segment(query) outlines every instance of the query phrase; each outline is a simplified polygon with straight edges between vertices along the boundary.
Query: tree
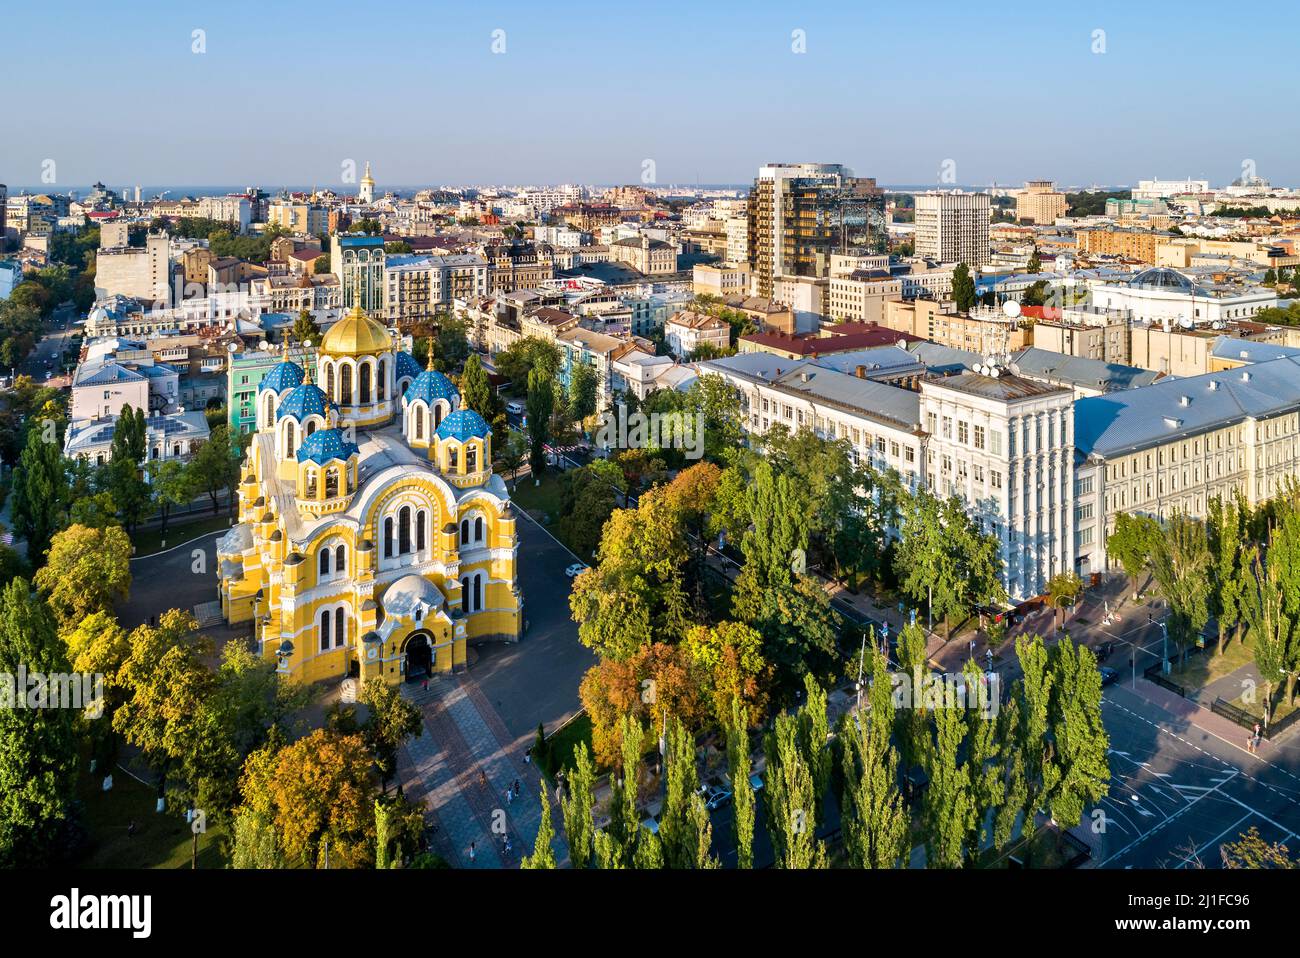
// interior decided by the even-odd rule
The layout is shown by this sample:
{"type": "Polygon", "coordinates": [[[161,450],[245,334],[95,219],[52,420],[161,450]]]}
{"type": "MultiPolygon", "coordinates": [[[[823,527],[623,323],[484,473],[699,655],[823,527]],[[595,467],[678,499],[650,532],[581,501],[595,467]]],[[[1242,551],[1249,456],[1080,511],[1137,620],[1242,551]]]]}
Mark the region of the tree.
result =
{"type": "Polygon", "coordinates": [[[527,423],[530,445],[529,461],[532,472],[535,478],[543,474],[547,466],[545,445],[549,436],[549,424],[554,408],[553,380],[550,375],[537,367],[528,373],[528,393],[526,401],[527,423]]]}
{"type": "Polygon", "coordinates": [[[196,490],[194,480],[186,464],[174,459],[152,460],[147,463],[145,470],[153,503],[161,518],[160,535],[165,537],[169,518],[173,508],[186,505],[191,501],[196,490]]]}
{"type": "Polygon", "coordinates": [[[273,743],[246,763],[241,787],[246,808],[265,811],[288,863],[310,867],[367,867],[374,862],[375,824],[374,805],[378,792],[370,770],[370,759],[362,737],[318,729],[307,736],[278,750],[273,743]]]}
{"type": "Polygon", "coordinates": [[[1114,530],[1106,540],[1106,551],[1118,560],[1131,580],[1134,593],[1139,591],[1138,577],[1148,568],[1160,534],[1160,526],[1150,516],[1136,516],[1126,513],[1119,513],[1116,517],[1114,530]]]}
{"type": "Polygon", "coordinates": [[[1246,538],[1244,516],[1239,497],[1225,502],[1217,496],[1210,499],[1207,532],[1213,563],[1212,611],[1217,622],[1218,636],[1217,654],[1222,655],[1228,631],[1238,631],[1240,626],[1244,585],[1242,553],[1246,538]]]}
{"type": "Polygon", "coordinates": [[[962,262],[954,268],[952,282],[952,296],[959,312],[966,313],[975,305],[976,295],[974,282],[967,264],[962,262]]]}
{"type": "Polygon", "coordinates": [[[766,774],[763,793],[770,835],[778,868],[801,869],[826,867],[824,844],[816,839],[813,823],[815,797],[812,773],[799,746],[799,720],[797,716],[783,713],[776,716],[774,729],[765,736],[766,774]]]}
{"type": "Polygon", "coordinates": [[[768,691],[774,671],[763,657],[763,638],[756,630],[742,623],[723,621],[712,627],[701,625],[692,626],[682,644],[697,673],[701,690],[709,700],[716,726],[721,729],[729,728],[737,704],[749,714],[764,715],[767,710],[768,691]]]}
{"type": "Polygon", "coordinates": [[[1026,824],[1030,824],[1034,812],[1042,809],[1056,788],[1061,771],[1053,758],[1053,749],[1050,737],[1052,694],[1055,677],[1050,667],[1048,654],[1040,636],[1019,636],[1016,641],[1017,658],[1022,671],[1022,678],[1017,681],[1013,693],[1018,700],[1018,726],[1015,731],[1016,747],[1024,754],[1024,779],[1026,798],[1024,808],[1026,824]]]}
{"type": "Polygon", "coordinates": [[[887,660],[874,648],[871,653],[869,671],[868,711],[842,716],[839,737],[842,744],[843,793],[841,803],[845,851],[851,867],[881,869],[897,868],[904,861],[909,849],[909,819],[896,783],[898,756],[890,740],[894,722],[894,706],[887,660]]]}
{"type": "Polygon", "coordinates": [[[1256,826],[1252,825],[1246,833],[1241,834],[1235,842],[1226,842],[1221,845],[1220,850],[1223,866],[1229,869],[1300,869],[1300,862],[1290,856],[1288,847],[1280,842],[1268,843],[1260,835],[1256,826]]]}
{"type": "Polygon", "coordinates": [[[927,866],[933,868],[958,868],[964,864],[967,854],[973,851],[966,843],[977,826],[977,814],[970,776],[959,763],[958,754],[962,747],[967,727],[961,710],[946,702],[931,710],[935,727],[934,739],[925,743],[922,763],[929,779],[922,801],[922,818],[924,825],[927,866]]]}
{"type": "Polygon", "coordinates": [[[492,387],[487,374],[477,353],[469,355],[466,360],[460,383],[462,397],[466,406],[479,413],[486,422],[490,424],[504,414],[504,406],[496,392],[492,387]]]}
{"type": "Polygon", "coordinates": [[[752,869],[753,857],[752,851],[755,813],[755,797],[750,778],[751,768],[748,729],[748,714],[737,697],[732,699],[731,719],[726,725],[726,737],[729,775],[732,787],[734,808],[733,823],[737,852],[737,869],[752,869]]]}
{"type": "Polygon", "coordinates": [[[1037,245],[1035,245],[1029,258],[1026,271],[1031,274],[1036,274],[1042,272],[1042,263],[1037,245]]]}
{"type": "Polygon", "coordinates": [[[697,840],[689,814],[690,800],[698,788],[698,779],[694,738],[677,717],[673,717],[667,724],[666,751],[664,758],[666,780],[665,797],[659,823],[659,836],[662,844],[664,861],[669,868],[679,869],[694,867],[697,840]]]}
{"type": "Polygon", "coordinates": [[[509,429],[506,441],[499,449],[499,457],[502,465],[510,479],[512,491],[517,488],[517,473],[529,456],[529,442],[527,437],[521,430],[509,429]]]}
{"type": "Polygon", "coordinates": [[[1055,617],[1058,611],[1063,612],[1064,608],[1075,604],[1083,590],[1083,584],[1081,578],[1075,573],[1071,571],[1057,573],[1047,582],[1047,595],[1055,617]]]}
{"type": "Polygon", "coordinates": [[[595,369],[584,363],[575,364],[571,371],[566,402],[568,419],[575,422],[581,422],[596,413],[599,381],[595,369]]]}
{"type": "Polygon", "coordinates": [[[63,525],[68,492],[65,464],[51,420],[33,422],[28,430],[26,443],[13,476],[13,495],[12,512],[16,531],[28,543],[28,555],[34,566],[39,564],[49,547],[52,537],[63,525]]]}
{"type": "Polygon", "coordinates": [[[612,462],[597,459],[585,466],[564,472],[560,477],[560,517],[558,528],[561,536],[580,557],[592,556],[601,540],[603,527],[626,491],[626,481],[621,469],[612,462]]]}
{"type": "Polygon", "coordinates": [[[1152,556],[1153,572],[1170,609],[1166,625],[1170,637],[1177,644],[1184,659],[1187,646],[1196,641],[1209,618],[1209,604],[1212,581],[1212,560],[1204,523],[1176,512],[1165,525],[1152,556]]]}
{"type": "Polygon", "coordinates": [[[827,745],[830,736],[827,709],[827,694],[812,674],[805,674],[803,678],[806,695],[804,704],[799,711],[799,733],[800,747],[805,757],[811,774],[813,787],[812,821],[817,827],[822,823],[825,795],[831,779],[833,755],[827,745]]]}
{"type": "Polygon", "coordinates": [[[593,818],[595,778],[594,766],[586,742],[581,742],[575,751],[573,771],[568,778],[568,794],[560,801],[564,831],[571,866],[579,869],[591,867],[594,862],[594,829],[593,818]]]}
{"type": "Polygon", "coordinates": [[[291,329],[290,335],[294,341],[305,344],[309,342],[318,345],[321,340],[321,331],[315,320],[311,310],[304,308],[300,312],[291,329]]]}
{"type": "Polygon", "coordinates": [[[422,715],[418,708],[402,696],[397,688],[378,677],[371,677],[364,682],[359,700],[369,708],[369,714],[363,727],[362,734],[375,759],[380,772],[381,784],[385,788],[396,772],[397,752],[402,743],[408,738],[419,735],[422,725],[422,715]]]}
{"type": "Polygon", "coordinates": [[[539,797],[541,812],[539,827],[535,840],[533,854],[523,857],[520,867],[524,869],[556,869],[555,857],[551,846],[554,835],[550,805],[546,790],[545,780],[540,783],[540,793],[539,797]]]}
{"type": "Polygon", "coordinates": [[[239,479],[239,465],[228,424],[222,423],[211,430],[208,440],[200,445],[194,453],[188,467],[196,491],[202,491],[209,495],[214,514],[218,512],[219,504],[218,497],[223,490],[233,490],[239,479]]]}
{"type": "Polygon", "coordinates": [[[1053,759],[1060,773],[1046,799],[1053,820],[1065,831],[1081,823],[1085,807],[1099,801],[1108,794],[1110,772],[1107,759],[1109,739],[1101,717],[1102,697],[1100,675],[1094,655],[1088,648],[1064,638],[1051,649],[1050,658],[1052,674],[1050,715],[1053,743],[1053,759]]]}
{"type": "Polygon", "coordinates": [[[63,643],[59,640],[52,615],[25,579],[15,578],[0,590],[0,672],[11,678],[0,684],[0,867],[41,867],[68,854],[69,828],[75,818],[75,791],[77,764],[72,707],[50,707],[49,696],[56,693],[48,678],[69,672],[63,643]],[[16,677],[24,673],[29,677],[26,686],[17,685],[16,677]]]}
{"type": "Polygon", "coordinates": [[[63,627],[69,627],[95,612],[111,610],[114,602],[126,598],[132,579],[129,565],[131,543],[119,525],[96,528],[73,525],[56,535],[50,544],[48,563],[36,573],[36,584],[45,595],[63,627]]]}
{"type": "Polygon", "coordinates": [[[1243,616],[1249,627],[1253,639],[1255,664],[1265,685],[1264,707],[1266,724],[1272,712],[1273,692],[1284,678],[1287,658],[1286,649],[1293,643],[1297,622],[1287,615],[1284,608],[1285,601],[1280,572],[1274,565],[1263,560],[1258,546],[1250,546],[1243,560],[1245,567],[1248,571],[1243,601],[1243,616]]]}

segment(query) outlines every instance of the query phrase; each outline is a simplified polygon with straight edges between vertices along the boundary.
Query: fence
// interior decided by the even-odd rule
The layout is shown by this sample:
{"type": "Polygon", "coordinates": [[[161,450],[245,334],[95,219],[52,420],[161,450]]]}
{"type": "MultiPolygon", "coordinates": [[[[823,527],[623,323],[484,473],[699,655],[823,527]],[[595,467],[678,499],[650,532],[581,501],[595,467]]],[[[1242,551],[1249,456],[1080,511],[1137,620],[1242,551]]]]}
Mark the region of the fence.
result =
{"type": "MultiPolygon", "coordinates": [[[[1171,680],[1163,674],[1163,662],[1158,662],[1143,671],[1143,677],[1147,680],[1172,692],[1184,698],[1188,697],[1186,687],[1171,680]]],[[[1191,646],[1186,651],[1186,657],[1190,658],[1201,653],[1201,647],[1191,646]]],[[[1171,663],[1175,660],[1171,658],[1171,663]]]]}
{"type": "Polygon", "coordinates": [[[1216,698],[1210,708],[1213,712],[1232,721],[1244,729],[1252,730],[1257,723],[1261,726],[1261,736],[1266,739],[1270,739],[1284,732],[1300,720],[1300,709],[1294,710],[1281,719],[1271,723],[1266,728],[1259,717],[1221,698],[1216,698]]]}

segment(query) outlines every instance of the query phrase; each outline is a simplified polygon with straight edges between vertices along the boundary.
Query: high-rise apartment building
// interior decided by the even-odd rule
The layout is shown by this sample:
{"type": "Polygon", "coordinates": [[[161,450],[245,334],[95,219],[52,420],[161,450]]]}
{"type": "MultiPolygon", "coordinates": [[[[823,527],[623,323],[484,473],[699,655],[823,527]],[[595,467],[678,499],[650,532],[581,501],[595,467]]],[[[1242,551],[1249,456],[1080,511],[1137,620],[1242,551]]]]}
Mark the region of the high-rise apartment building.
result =
{"type": "Polygon", "coordinates": [[[855,177],[849,169],[839,164],[806,163],[802,164],[772,164],[760,168],[749,197],[747,214],[748,256],[758,296],[771,297],[776,276],[827,277],[832,254],[885,252],[887,243],[884,197],[874,178],[855,177]]]}
{"type": "Polygon", "coordinates": [[[983,267],[990,258],[989,232],[990,196],[986,193],[972,193],[956,190],[919,193],[915,198],[915,252],[917,256],[948,263],[964,262],[972,269],[983,267]]]}
{"type": "Polygon", "coordinates": [[[1016,219],[1021,223],[1046,224],[1053,224],[1057,218],[1064,217],[1067,211],[1067,199],[1065,194],[1056,190],[1053,181],[1028,181],[1024,189],[1016,193],[1016,219]]]}
{"type": "Polygon", "coordinates": [[[358,290],[361,295],[361,308],[367,312],[379,315],[383,311],[385,290],[385,251],[382,237],[352,235],[342,236],[335,234],[331,237],[331,269],[339,279],[342,295],[342,306],[345,311],[353,308],[358,290]]]}

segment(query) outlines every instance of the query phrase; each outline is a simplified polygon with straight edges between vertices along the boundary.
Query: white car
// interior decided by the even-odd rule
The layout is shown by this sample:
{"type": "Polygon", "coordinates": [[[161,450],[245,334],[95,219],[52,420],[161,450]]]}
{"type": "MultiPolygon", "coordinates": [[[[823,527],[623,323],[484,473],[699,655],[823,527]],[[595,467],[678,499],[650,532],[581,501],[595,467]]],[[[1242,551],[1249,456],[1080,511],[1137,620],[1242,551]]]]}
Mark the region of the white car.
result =
{"type": "Polygon", "coordinates": [[[566,568],[565,573],[569,578],[575,578],[589,567],[582,563],[575,563],[566,568]]]}

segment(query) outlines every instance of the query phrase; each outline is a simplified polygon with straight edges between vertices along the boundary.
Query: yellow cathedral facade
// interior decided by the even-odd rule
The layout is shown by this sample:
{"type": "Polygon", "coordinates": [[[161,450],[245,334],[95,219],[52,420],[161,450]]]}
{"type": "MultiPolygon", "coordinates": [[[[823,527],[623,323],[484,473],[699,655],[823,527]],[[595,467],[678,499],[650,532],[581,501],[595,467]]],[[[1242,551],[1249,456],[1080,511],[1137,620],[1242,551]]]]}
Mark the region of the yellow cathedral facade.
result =
{"type": "Polygon", "coordinates": [[[289,354],[263,378],[257,397],[257,429],[241,471],[237,524],[218,543],[218,561],[222,611],[229,624],[252,622],[261,656],[277,661],[280,674],[303,681],[380,676],[391,683],[423,674],[464,669],[470,643],[518,640],[522,630],[522,601],[516,577],[517,539],[505,483],[492,472],[491,427],[475,412],[465,407],[452,381],[432,368],[421,370],[412,355],[401,350],[394,331],[363,313],[359,305],[324,334],[313,370],[293,362],[289,354]]]}

